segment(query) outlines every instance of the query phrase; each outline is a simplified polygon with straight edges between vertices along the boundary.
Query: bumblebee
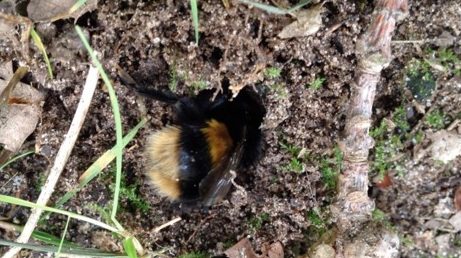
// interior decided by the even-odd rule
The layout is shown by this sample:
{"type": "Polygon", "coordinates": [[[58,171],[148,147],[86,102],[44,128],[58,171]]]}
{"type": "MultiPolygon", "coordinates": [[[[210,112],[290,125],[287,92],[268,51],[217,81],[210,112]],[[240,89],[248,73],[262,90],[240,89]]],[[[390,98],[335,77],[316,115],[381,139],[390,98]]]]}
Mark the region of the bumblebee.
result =
{"type": "Polygon", "coordinates": [[[177,201],[181,203],[198,204],[208,207],[213,205],[223,199],[229,190],[236,171],[246,169],[257,161],[261,154],[262,136],[260,127],[266,112],[259,95],[247,87],[241,90],[236,97],[232,98],[229,90],[225,87],[223,91],[215,96],[214,90],[202,90],[195,97],[179,96],[168,90],[162,90],[150,89],[136,85],[132,85],[141,95],[173,105],[175,114],[173,125],[166,126],[149,136],[145,152],[147,162],[146,167],[147,176],[158,193],[173,201],[177,201]]]}

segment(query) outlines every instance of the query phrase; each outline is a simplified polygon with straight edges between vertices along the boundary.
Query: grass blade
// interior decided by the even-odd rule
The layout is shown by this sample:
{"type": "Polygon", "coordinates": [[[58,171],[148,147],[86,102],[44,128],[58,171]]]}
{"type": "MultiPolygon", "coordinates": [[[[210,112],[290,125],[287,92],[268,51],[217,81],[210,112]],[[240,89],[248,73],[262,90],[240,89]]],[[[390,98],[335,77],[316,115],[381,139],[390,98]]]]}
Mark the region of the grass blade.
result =
{"type": "Polygon", "coordinates": [[[195,35],[195,41],[198,46],[199,38],[199,22],[198,11],[197,0],[190,0],[191,10],[191,12],[193,24],[195,35]]]}
{"type": "Polygon", "coordinates": [[[30,31],[30,34],[35,44],[42,54],[44,58],[47,68],[50,79],[53,79],[53,73],[51,65],[45,48],[40,37],[33,27],[30,31]]]}
{"type": "MultiPolygon", "coordinates": [[[[60,244],[61,240],[57,237],[48,233],[40,231],[36,231],[36,230],[32,233],[32,237],[36,240],[49,244],[57,246],[60,244]]],[[[68,248],[75,248],[79,247],[78,245],[69,241],[64,240],[62,243],[62,246],[68,248]]]]}
{"type": "Polygon", "coordinates": [[[282,15],[287,13],[287,10],[273,6],[261,3],[251,1],[247,0],[238,0],[241,2],[246,4],[251,5],[257,8],[265,11],[270,13],[282,15]]]}
{"type": "MultiPolygon", "coordinates": [[[[61,240],[57,237],[48,233],[41,231],[35,230],[32,232],[32,236],[35,240],[39,241],[52,245],[57,246],[59,245],[61,240]]],[[[17,232],[22,232],[22,231],[24,227],[19,225],[14,224],[3,221],[0,221],[0,228],[5,229],[8,231],[17,232]]],[[[69,241],[64,241],[62,246],[69,247],[74,247],[78,248],[80,247],[76,244],[69,241]]]]}
{"type": "Polygon", "coordinates": [[[70,14],[76,11],[77,10],[86,3],[87,0],[79,0],[69,9],[68,13],[70,14]]]}
{"type": "Polygon", "coordinates": [[[135,246],[133,241],[133,237],[129,237],[125,239],[124,238],[123,243],[124,249],[127,254],[130,258],[138,258],[135,246]]]}
{"type": "MultiPolygon", "coordinates": [[[[121,254],[108,253],[94,249],[84,248],[71,248],[63,247],[61,254],[63,256],[68,256],[73,255],[71,256],[98,257],[112,257],[117,258],[128,257],[128,256],[121,254]]],[[[35,244],[26,243],[26,244],[0,239],[0,245],[12,247],[18,247],[31,250],[33,251],[51,253],[57,253],[59,247],[53,246],[46,246],[35,244]]]]}
{"type": "MultiPolygon", "coordinates": [[[[114,146],[114,147],[107,151],[101,156],[80,176],[79,181],[79,185],[75,187],[69,191],[62,197],[56,202],[55,207],[58,208],[60,207],[71,198],[79,191],[84,187],[102,171],[106,166],[112,162],[116,155],[117,147],[118,146],[114,146]]],[[[147,119],[143,118],[123,139],[122,147],[125,148],[128,143],[132,140],[139,130],[139,129],[143,127],[147,121],[147,119]]]]}
{"type": "Polygon", "coordinates": [[[70,219],[70,217],[67,217],[67,220],[64,231],[62,234],[62,236],[61,240],[59,244],[58,252],[57,253],[57,257],[60,257],[61,252],[67,231],[70,219]]]}
{"type": "Polygon", "coordinates": [[[301,1],[296,5],[288,9],[285,9],[266,4],[255,2],[248,0],[238,0],[241,2],[246,4],[251,5],[257,8],[265,11],[269,13],[283,15],[294,12],[295,11],[299,9],[309,3],[312,0],[303,0],[301,1]]]}
{"type": "Polygon", "coordinates": [[[17,198],[9,196],[4,195],[0,195],[0,201],[3,202],[7,203],[26,207],[31,208],[37,208],[52,212],[69,216],[69,217],[88,222],[89,223],[95,225],[113,232],[119,234],[121,233],[118,229],[106,224],[102,222],[85,216],[62,210],[45,206],[44,206],[17,198]]]}
{"type": "Polygon", "coordinates": [[[115,128],[116,134],[116,179],[111,217],[112,220],[118,229],[122,232],[123,228],[120,223],[116,219],[116,215],[118,207],[120,191],[121,177],[122,161],[123,139],[123,133],[122,128],[120,111],[118,103],[116,94],[111,82],[106,74],[102,65],[99,61],[95,53],[89,44],[88,41],[79,26],[74,26],[83,44],[87,50],[95,66],[98,70],[108,90],[113,113],[114,117],[115,128]]]}
{"type": "Polygon", "coordinates": [[[5,164],[0,165],[0,172],[7,166],[12,163],[19,159],[31,154],[35,153],[35,151],[34,150],[30,150],[23,153],[19,154],[14,157],[13,157],[4,163],[5,164]]]}
{"type": "Polygon", "coordinates": [[[310,2],[312,1],[310,0],[302,0],[304,1],[300,1],[299,3],[292,7],[287,10],[287,13],[291,13],[301,8],[306,5],[310,2]]]}

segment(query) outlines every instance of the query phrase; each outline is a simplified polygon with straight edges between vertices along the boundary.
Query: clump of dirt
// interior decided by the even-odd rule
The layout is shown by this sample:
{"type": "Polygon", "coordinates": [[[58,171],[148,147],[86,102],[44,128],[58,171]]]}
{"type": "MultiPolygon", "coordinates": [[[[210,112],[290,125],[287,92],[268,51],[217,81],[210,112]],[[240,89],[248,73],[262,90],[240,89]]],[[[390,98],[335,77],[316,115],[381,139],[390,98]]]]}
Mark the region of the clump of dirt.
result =
{"type": "MultiPolygon", "coordinates": [[[[141,101],[134,92],[120,83],[116,67],[124,69],[140,84],[158,88],[169,88],[180,94],[193,94],[204,88],[220,88],[223,84],[252,86],[262,95],[269,112],[263,128],[265,141],[263,158],[255,167],[238,175],[237,182],[246,190],[246,198],[242,200],[240,191],[233,191],[225,201],[206,212],[193,212],[184,216],[181,221],[156,234],[153,229],[179,215],[174,205],[156,195],[144,176],[143,148],[148,135],[171,121],[170,107],[158,102],[145,100],[150,121],[125,150],[123,170],[125,187],[135,187],[135,194],[148,203],[149,209],[144,212],[124,195],[118,218],[127,230],[135,234],[145,248],[152,251],[167,248],[167,254],[173,256],[194,251],[218,254],[247,236],[259,252],[266,243],[282,242],[287,258],[303,253],[316,239],[311,238],[312,230],[319,225],[309,214],[320,213],[321,224],[330,225],[328,207],[334,197],[334,190],[328,187],[321,172],[326,160],[334,158],[333,150],[344,126],[345,112],[356,65],[355,42],[367,25],[373,6],[366,1],[326,2],[322,16],[323,28],[315,35],[303,38],[279,39],[276,35],[293,20],[290,16],[273,15],[234,1],[228,10],[219,1],[210,3],[199,1],[200,21],[200,41],[196,47],[188,2],[170,0],[161,2],[101,1],[97,9],[78,18],[75,23],[83,27],[115,85],[120,104],[124,132],[128,132],[142,117],[137,104],[141,101]],[[268,68],[279,69],[280,76],[264,76],[268,68]],[[309,86],[317,79],[325,79],[318,88],[309,86]]],[[[38,153],[13,164],[3,171],[0,177],[0,185],[21,175],[20,191],[9,182],[2,194],[16,195],[27,200],[36,200],[42,183],[66,132],[80,96],[89,60],[68,19],[36,27],[49,51],[56,79],[45,81],[46,68],[43,62],[33,62],[31,84],[46,94],[41,122],[29,140],[38,147],[38,153]]],[[[445,252],[454,253],[454,243],[461,240],[460,232],[444,231],[432,224],[449,219],[456,212],[449,204],[453,197],[453,190],[459,183],[459,159],[447,165],[440,165],[429,159],[413,165],[411,157],[405,161],[406,176],[394,176],[392,187],[374,191],[378,207],[386,213],[403,238],[412,240],[402,246],[402,256],[440,253],[436,243],[450,239],[445,252]]],[[[51,201],[55,201],[78,182],[78,178],[88,166],[115,143],[113,116],[106,88],[101,84],[96,93],[78,140],[51,201]]],[[[436,39],[445,31],[458,38],[461,32],[459,5],[454,1],[420,1],[411,5],[410,16],[399,25],[395,40],[436,39]]],[[[413,58],[423,58],[425,47],[438,47],[422,44],[393,44],[395,59],[385,71],[378,87],[374,110],[377,125],[397,107],[407,102],[404,85],[405,65],[413,58]]],[[[86,187],[65,205],[65,209],[102,220],[111,207],[113,171],[111,166],[97,179],[86,187]]],[[[84,246],[112,250],[120,249],[120,243],[92,240],[109,237],[90,224],[73,221],[69,224],[68,239],[84,246]]],[[[439,78],[433,104],[454,118],[460,114],[459,87],[447,78],[439,78]]],[[[40,229],[59,236],[65,225],[66,218],[53,215],[40,229]]],[[[19,208],[12,216],[15,223],[24,224],[29,211],[19,208]]],[[[2,59],[8,60],[19,58],[2,43],[2,59]]],[[[459,57],[459,44],[452,48],[459,57]]],[[[422,127],[423,133],[433,129],[422,127]]],[[[36,50],[35,58],[42,59],[36,50]]],[[[5,206],[5,213],[13,208],[5,206]]]]}

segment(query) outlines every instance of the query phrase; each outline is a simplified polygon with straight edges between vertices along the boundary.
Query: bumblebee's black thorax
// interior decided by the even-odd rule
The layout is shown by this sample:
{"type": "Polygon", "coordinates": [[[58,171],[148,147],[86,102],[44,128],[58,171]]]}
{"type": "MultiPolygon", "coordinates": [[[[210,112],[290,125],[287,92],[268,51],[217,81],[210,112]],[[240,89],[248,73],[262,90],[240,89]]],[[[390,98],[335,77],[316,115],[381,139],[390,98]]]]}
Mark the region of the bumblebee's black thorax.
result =
{"type": "MultiPolygon", "coordinates": [[[[233,143],[229,151],[232,152],[238,142],[243,142],[244,148],[242,161],[239,167],[243,168],[253,164],[259,156],[260,152],[262,139],[260,127],[265,111],[257,96],[251,95],[255,93],[243,89],[236,98],[231,101],[226,94],[218,95],[215,100],[210,101],[211,95],[211,91],[204,91],[194,98],[190,98],[186,97],[179,100],[176,105],[176,118],[178,123],[181,127],[181,141],[179,153],[180,179],[181,198],[185,200],[191,200],[199,198],[199,183],[206,177],[208,172],[213,168],[211,143],[204,134],[204,129],[210,126],[209,122],[214,120],[222,124],[228,132],[230,139],[217,138],[211,141],[228,141],[233,143]]],[[[217,144],[223,144],[219,142],[217,144]]]]}
{"type": "Polygon", "coordinates": [[[211,158],[208,145],[205,137],[201,131],[201,128],[193,125],[181,125],[181,129],[180,140],[181,144],[179,150],[179,179],[181,194],[181,198],[187,200],[194,200],[199,197],[199,193],[198,189],[200,182],[212,168],[211,162],[211,158]]]}

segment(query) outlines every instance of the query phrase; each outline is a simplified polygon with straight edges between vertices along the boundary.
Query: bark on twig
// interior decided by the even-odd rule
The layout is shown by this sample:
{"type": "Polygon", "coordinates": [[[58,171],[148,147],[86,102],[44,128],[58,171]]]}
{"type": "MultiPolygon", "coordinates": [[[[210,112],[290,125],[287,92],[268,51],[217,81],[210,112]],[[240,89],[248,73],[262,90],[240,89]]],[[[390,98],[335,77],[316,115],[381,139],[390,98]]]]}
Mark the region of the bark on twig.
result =
{"type": "MultiPolygon", "coordinates": [[[[72,150],[87,113],[98,81],[98,70],[92,66],[90,67],[86,81],[79,103],[70,127],[58,152],[53,166],[38,198],[36,205],[45,206],[53,193],[55,186],[72,150]]],[[[32,233],[36,226],[41,214],[42,214],[43,210],[39,208],[34,208],[21,234],[17,240],[20,243],[27,243],[32,233]]],[[[12,258],[22,249],[18,247],[14,247],[4,254],[3,258],[12,258]]]]}
{"type": "MultiPolygon", "coordinates": [[[[377,85],[382,69],[388,66],[392,58],[390,48],[392,35],[395,28],[396,22],[404,18],[408,11],[408,0],[377,0],[370,26],[357,43],[356,48],[358,63],[354,80],[351,84],[351,98],[347,113],[346,124],[343,137],[340,141],[339,145],[344,154],[344,164],[342,173],[339,177],[338,188],[338,194],[336,202],[332,207],[332,211],[335,217],[340,236],[353,235],[362,229],[364,223],[370,219],[371,213],[374,208],[374,202],[368,198],[368,173],[369,169],[368,160],[369,149],[373,148],[374,142],[368,133],[371,123],[372,107],[377,85]]],[[[337,248],[341,249],[341,236],[337,242],[337,248]]],[[[340,253],[345,250],[336,250],[340,253]]]]}

